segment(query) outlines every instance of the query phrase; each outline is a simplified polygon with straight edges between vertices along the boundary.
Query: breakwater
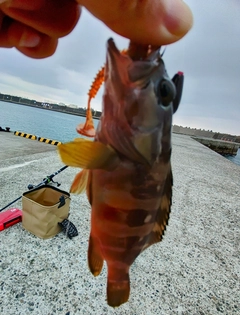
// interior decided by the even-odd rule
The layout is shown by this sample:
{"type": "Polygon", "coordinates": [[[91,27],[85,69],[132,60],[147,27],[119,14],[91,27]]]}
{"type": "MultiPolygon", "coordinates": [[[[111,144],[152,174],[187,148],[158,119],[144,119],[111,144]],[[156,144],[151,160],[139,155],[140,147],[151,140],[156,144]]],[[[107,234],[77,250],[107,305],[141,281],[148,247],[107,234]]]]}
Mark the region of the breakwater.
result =
{"type": "Polygon", "coordinates": [[[195,137],[191,137],[195,140],[206,146],[212,150],[222,155],[227,156],[235,156],[237,155],[240,144],[238,143],[228,141],[212,139],[211,138],[195,137]]]}
{"type": "Polygon", "coordinates": [[[240,143],[240,135],[233,135],[225,133],[215,132],[211,130],[207,130],[194,128],[186,127],[175,125],[174,124],[172,129],[173,133],[181,134],[190,136],[197,137],[209,138],[219,140],[228,141],[233,142],[240,143]]]}

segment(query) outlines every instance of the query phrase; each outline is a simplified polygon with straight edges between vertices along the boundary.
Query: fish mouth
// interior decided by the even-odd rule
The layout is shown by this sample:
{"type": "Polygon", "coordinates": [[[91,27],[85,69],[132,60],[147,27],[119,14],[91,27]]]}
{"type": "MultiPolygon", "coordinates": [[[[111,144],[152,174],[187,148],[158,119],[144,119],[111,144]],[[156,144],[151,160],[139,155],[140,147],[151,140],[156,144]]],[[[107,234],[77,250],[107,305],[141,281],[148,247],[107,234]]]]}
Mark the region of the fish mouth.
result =
{"type": "MultiPolygon", "coordinates": [[[[158,55],[159,55],[161,46],[142,45],[134,43],[135,42],[130,41],[127,54],[130,59],[135,61],[139,60],[151,61],[155,60],[158,55]]],[[[107,42],[107,49],[108,51],[118,55],[122,55],[121,53],[116,46],[114,41],[113,38],[109,38],[107,42]]]]}
{"type": "Polygon", "coordinates": [[[152,51],[150,50],[148,55],[146,55],[146,46],[135,44],[131,42],[129,46],[131,56],[129,56],[129,50],[126,54],[119,51],[115,44],[114,40],[111,37],[107,42],[107,56],[106,71],[105,73],[108,78],[109,73],[113,79],[113,77],[118,77],[118,79],[113,81],[126,85],[134,82],[141,87],[146,86],[152,74],[159,65],[159,47],[152,51]]]}
{"type": "Polygon", "coordinates": [[[129,80],[128,73],[128,69],[132,62],[131,58],[127,55],[120,52],[116,46],[114,41],[111,37],[107,42],[107,56],[105,72],[105,83],[109,77],[111,82],[115,87],[116,91],[122,89],[120,88],[128,84],[129,80]]]}
{"type": "Polygon", "coordinates": [[[109,40],[107,42],[107,49],[108,51],[116,54],[121,55],[121,54],[117,47],[116,46],[114,41],[113,38],[109,38],[109,40]]]}
{"type": "Polygon", "coordinates": [[[121,71],[124,62],[125,63],[127,59],[129,63],[130,62],[130,58],[126,55],[123,55],[116,46],[114,41],[111,37],[107,42],[107,59],[108,63],[112,65],[116,70],[121,71]],[[125,61],[125,62],[123,61],[124,59],[125,61]]]}

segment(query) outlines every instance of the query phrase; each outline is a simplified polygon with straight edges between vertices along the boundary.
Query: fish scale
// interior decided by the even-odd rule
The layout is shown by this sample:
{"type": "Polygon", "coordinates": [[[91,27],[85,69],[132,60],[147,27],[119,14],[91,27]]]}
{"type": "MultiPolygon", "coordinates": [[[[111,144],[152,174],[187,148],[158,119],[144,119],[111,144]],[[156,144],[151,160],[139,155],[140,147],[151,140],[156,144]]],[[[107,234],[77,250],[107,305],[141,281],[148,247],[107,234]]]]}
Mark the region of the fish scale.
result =
{"type": "MultiPolygon", "coordinates": [[[[91,209],[91,226],[88,253],[88,262],[90,270],[94,276],[98,276],[102,269],[104,260],[107,264],[107,301],[110,306],[116,307],[128,301],[130,292],[130,280],[129,273],[130,267],[139,254],[148,247],[162,240],[170,216],[173,183],[170,159],[171,155],[171,137],[172,115],[177,109],[181,98],[183,83],[183,73],[177,73],[172,80],[168,77],[162,57],[157,47],[143,46],[130,43],[128,52],[121,53],[116,47],[112,39],[107,42],[107,52],[106,65],[104,69],[104,92],[101,118],[96,131],[93,128],[90,104],[92,93],[89,94],[88,111],[85,124],[78,126],[78,132],[85,135],[94,136],[94,141],[79,138],[72,142],[60,145],[58,149],[62,159],[65,164],[83,169],[76,176],[71,187],[71,192],[80,193],[86,189],[91,209]]],[[[103,68],[96,79],[97,89],[93,83],[91,90],[95,93],[99,86],[99,76],[102,83],[103,68]]]]}

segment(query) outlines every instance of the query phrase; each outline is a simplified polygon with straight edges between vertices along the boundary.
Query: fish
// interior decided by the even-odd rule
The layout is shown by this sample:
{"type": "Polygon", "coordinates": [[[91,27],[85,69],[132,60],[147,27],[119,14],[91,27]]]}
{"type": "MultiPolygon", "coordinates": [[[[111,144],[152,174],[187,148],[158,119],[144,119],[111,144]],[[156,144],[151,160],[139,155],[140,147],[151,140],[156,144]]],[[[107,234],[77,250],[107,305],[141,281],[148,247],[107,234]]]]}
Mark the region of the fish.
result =
{"type": "Polygon", "coordinates": [[[58,148],[61,159],[67,165],[83,169],[76,176],[72,184],[70,191],[74,193],[80,193],[86,190],[91,209],[91,222],[88,252],[88,263],[91,273],[95,276],[99,276],[105,260],[107,267],[107,304],[113,307],[117,307],[128,301],[130,293],[130,279],[129,275],[130,267],[138,256],[146,249],[152,245],[161,241],[168,223],[172,201],[172,192],[173,178],[170,158],[172,149],[171,142],[172,117],[179,105],[182,93],[184,77],[183,72],[178,72],[171,80],[168,76],[159,47],[149,46],[143,46],[130,42],[128,53],[121,53],[116,46],[112,38],[107,41],[107,54],[104,75],[104,88],[102,108],[102,114],[93,141],[87,139],[77,138],[70,142],[61,144],[58,148]]]}

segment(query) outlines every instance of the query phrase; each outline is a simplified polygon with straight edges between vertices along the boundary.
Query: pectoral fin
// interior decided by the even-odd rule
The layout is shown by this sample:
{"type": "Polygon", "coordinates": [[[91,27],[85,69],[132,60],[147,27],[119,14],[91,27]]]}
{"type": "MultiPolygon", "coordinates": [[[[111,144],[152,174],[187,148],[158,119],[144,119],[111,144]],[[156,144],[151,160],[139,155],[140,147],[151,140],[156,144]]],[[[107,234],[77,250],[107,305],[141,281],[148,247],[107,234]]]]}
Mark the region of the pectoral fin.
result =
{"type": "Polygon", "coordinates": [[[79,167],[85,169],[102,169],[110,171],[115,168],[118,164],[120,160],[114,149],[107,145],[105,145],[99,142],[95,142],[84,139],[79,138],[72,142],[62,144],[58,146],[59,153],[63,162],[67,165],[75,167],[79,167]]]}

